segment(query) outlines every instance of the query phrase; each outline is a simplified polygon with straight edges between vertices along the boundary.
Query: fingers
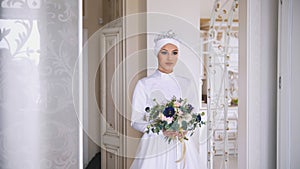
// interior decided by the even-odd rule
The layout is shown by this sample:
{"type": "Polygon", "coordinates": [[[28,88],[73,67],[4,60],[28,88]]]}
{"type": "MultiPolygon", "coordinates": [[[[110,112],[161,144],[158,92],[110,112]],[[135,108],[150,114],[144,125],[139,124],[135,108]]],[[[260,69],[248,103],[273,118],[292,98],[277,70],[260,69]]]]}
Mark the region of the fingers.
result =
{"type": "Polygon", "coordinates": [[[165,136],[172,137],[178,137],[179,139],[184,138],[187,133],[187,131],[182,132],[170,131],[163,131],[163,133],[165,136]]]}
{"type": "Polygon", "coordinates": [[[177,132],[171,131],[164,131],[163,133],[164,135],[169,137],[173,137],[177,136],[177,132]]]}

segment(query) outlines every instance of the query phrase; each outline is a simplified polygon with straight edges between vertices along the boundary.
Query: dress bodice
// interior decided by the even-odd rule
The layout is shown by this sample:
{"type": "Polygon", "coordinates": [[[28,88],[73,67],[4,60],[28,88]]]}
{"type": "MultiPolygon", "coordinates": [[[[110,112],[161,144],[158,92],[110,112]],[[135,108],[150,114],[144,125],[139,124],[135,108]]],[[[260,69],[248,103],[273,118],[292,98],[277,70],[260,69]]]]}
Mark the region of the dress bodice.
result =
{"type": "Polygon", "coordinates": [[[145,107],[151,107],[156,103],[152,100],[155,99],[159,104],[171,99],[174,95],[177,99],[185,97],[183,93],[184,93],[185,89],[190,84],[188,79],[183,77],[177,76],[173,73],[168,74],[160,72],[161,71],[156,70],[153,74],[138,81],[133,95],[132,104],[132,114],[131,119],[133,128],[142,132],[144,132],[147,125],[148,124],[145,120],[145,107]]]}

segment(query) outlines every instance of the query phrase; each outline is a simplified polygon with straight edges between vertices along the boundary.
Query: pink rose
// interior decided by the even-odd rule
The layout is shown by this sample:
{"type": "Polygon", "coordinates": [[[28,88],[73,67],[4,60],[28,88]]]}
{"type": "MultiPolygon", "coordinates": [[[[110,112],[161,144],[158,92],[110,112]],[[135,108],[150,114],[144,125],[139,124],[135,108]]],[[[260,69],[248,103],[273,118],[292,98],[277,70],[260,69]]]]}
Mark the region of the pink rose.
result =
{"type": "Polygon", "coordinates": [[[172,123],[173,119],[173,117],[167,117],[163,115],[161,118],[162,121],[166,121],[168,124],[172,123]]]}
{"type": "Polygon", "coordinates": [[[175,101],[174,103],[174,107],[179,108],[181,105],[179,102],[175,101]]]}

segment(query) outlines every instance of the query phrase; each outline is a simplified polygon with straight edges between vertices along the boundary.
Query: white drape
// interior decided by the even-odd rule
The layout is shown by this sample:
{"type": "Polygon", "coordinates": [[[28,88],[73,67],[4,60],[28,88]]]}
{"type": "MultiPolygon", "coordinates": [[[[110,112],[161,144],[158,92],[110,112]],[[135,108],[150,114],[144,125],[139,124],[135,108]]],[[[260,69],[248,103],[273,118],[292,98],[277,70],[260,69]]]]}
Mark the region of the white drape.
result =
{"type": "Polygon", "coordinates": [[[42,168],[57,169],[78,168],[79,164],[78,137],[78,120],[73,101],[78,96],[72,94],[73,80],[75,64],[78,57],[78,14],[78,1],[60,0],[0,0],[0,111],[0,168],[12,169],[25,168],[38,169],[42,168]]]}

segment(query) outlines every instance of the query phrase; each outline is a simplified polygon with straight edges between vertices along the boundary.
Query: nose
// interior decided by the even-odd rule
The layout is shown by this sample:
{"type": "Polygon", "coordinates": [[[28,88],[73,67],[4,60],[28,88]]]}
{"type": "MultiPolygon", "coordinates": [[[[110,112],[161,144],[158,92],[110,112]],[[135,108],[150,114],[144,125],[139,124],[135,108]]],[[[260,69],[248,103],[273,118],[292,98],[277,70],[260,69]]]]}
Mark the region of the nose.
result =
{"type": "Polygon", "coordinates": [[[168,53],[167,59],[169,60],[173,60],[174,55],[173,57],[172,54],[168,53]]]}

